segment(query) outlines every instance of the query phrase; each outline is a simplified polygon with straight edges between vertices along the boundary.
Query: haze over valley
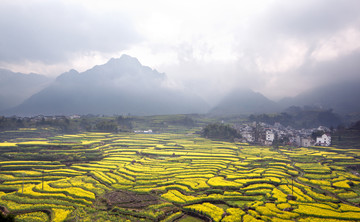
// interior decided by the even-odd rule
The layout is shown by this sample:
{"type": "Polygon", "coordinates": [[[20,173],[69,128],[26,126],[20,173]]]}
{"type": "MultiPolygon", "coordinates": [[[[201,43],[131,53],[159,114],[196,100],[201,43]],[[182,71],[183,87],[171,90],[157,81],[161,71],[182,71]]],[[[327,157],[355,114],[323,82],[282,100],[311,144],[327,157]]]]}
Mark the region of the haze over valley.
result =
{"type": "Polygon", "coordinates": [[[156,70],[141,64],[136,58],[123,54],[120,58],[112,58],[107,63],[95,66],[87,71],[80,73],[73,69],[60,75],[55,79],[51,79],[43,75],[15,73],[8,70],[1,70],[0,74],[2,87],[1,91],[3,96],[0,101],[0,109],[3,114],[9,116],[13,115],[24,116],[49,115],[84,115],[88,114],[101,115],[150,115],[206,113],[214,115],[231,115],[272,113],[281,112],[292,105],[302,107],[306,106],[324,110],[331,109],[338,113],[344,114],[357,113],[360,109],[360,99],[356,95],[360,95],[359,82],[340,82],[322,86],[300,94],[295,97],[287,97],[277,102],[271,100],[262,94],[244,86],[239,86],[221,97],[217,103],[211,105],[202,97],[189,87],[171,87],[171,83],[166,73],[160,73],[156,70]]]}

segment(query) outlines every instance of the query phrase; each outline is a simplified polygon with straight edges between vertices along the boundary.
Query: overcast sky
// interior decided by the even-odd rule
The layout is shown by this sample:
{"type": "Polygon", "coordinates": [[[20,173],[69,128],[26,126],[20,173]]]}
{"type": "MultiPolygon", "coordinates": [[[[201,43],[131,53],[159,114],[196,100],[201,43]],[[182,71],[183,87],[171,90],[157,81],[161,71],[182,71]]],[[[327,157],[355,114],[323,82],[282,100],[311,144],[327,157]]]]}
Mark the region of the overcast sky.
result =
{"type": "Polygon", "coordinates": [[[137,58],[142,64],[166,73],[173,87],[189,88],[207,99],[219,97],[235,87],[248,87],[265,95],[274,100],[287,96],[293,96],[301,92],[323,84],[346,79],[360,79],[360,0],[247,0],[222,1],[152,0],[112,0],[58,0],[1,0],[0,5],[0,67],[23,73],[34,72],[54,77],[73,68],[79,71],[84,71],[98,64],[103,64],[112,57],[119,57],[124,53],[137,58]]]}

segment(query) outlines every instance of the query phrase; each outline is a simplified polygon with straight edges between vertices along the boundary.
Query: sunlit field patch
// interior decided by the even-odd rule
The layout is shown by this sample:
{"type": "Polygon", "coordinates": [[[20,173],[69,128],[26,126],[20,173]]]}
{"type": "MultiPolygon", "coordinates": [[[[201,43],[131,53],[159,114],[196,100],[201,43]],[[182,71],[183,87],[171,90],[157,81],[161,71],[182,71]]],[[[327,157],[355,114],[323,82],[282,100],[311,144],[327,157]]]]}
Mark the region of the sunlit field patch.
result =
{"type": "Polygon", "coordinates": [[[47,221],[49,220],[49,216],[45,213],[40,211],[36,212],[28,213],[17,215],[15,218],[16,221],[21,222],[26,222],[30,221],[35,222],[42,222],[47,221]]]}
{"type": "Polygon", "coordinates": [[[213,219],[213,221],[217,222],[220,221],[224,213],[224,210],[221,208],[217,207],[217,206],[210,203],[205,202],[205,203],[186,206],[185,209],[194,210],[192,211],[198,212],[201,214],[207,215],[208,216],[213,219]]]}

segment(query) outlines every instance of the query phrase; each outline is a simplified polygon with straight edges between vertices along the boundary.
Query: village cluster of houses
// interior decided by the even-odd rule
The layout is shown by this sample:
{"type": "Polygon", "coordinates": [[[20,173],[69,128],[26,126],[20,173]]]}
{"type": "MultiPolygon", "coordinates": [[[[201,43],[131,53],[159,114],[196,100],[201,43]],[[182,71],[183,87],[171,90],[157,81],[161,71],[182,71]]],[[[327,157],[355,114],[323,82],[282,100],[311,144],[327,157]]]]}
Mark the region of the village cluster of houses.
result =
{"type": "Polygon", "coordinates": [[[242,136],[241,142],[254,143],[263,145],[270,146],[275,142],[281,141],[284,145],[288,145],[302,147],[317,146],[331,146],[331,140],[330,129],[323,126],[319,126],[318,128],[308,129],[303,129],[297,130],[290,127],[285,127],[278,123],[273,124],[275,125],[270,125],[263,123],[258,123],[254,122],[249,124],[236,125],[235,128],[239,131],[242,136]],[[312,134],[317,131],[324,132],[321,136],[317,136],[316,139],[312,139],[312,134]]]}

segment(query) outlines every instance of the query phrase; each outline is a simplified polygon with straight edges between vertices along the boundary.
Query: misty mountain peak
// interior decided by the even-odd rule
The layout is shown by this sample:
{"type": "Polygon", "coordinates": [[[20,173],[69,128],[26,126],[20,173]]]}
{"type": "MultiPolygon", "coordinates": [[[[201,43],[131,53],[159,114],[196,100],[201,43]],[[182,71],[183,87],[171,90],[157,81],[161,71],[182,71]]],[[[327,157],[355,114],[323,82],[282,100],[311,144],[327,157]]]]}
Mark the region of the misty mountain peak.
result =
{"type": "Polygon", "coordinates": [[[56,78],[56,81],[66,81],[74,79],[75,77],[79,75],[79,72],[74,69],[72,69],[60,75],[56,78]]]}
{"type": "Polygon", "coordinates": [[[127,64],[131,64],[139,66],[141,66],[141,64],[137,58],[129,56],[129,55],[124,54],[118,59],[111,59],[114,60],[118,60],[122,62],[127,64]]]}
{"type": "Polygon", "coordinates": [[[263,113],[270,113],[278,111],[278,108],[276,103],[270,100],[264,96],[260,93],[254,91],[248,88],[238,88],[229,92],[219,103],[219,104],[210,111],[211,114],[220,115],[231,115],[242,114],[263,113]]]}
{"type": "Polygon", "coordinates": [[[101,66],[103,66],[117,70],[117,69],[130,68],[137,68],[142,67],[141,63],[138,60],[138,59],[125,54],[124,54],[119,58],[112,58],[105,64],[101,66]]]}
{"type": "Polygon", "coordinates": [[[79,74],[79,72],[77,70],[73,69],[72,69],[68,71],[70,72],[68,73],[75,74],[79,74]]]}
{"type": "Polygon", "coordinates": [[[158,72],[154,70],[147,66],[143,66],[138,59],[127,55],[123,55],[119,58],[112,58],[106,64],[96,66],[89,70],[83,73],[84,74],[93,78],[113,81],[113,83],[117,85],[121,85],[128,84],[127,82],[132,82],[132,85],[139,85],[140,87],[140,82],[161,81],[165,79],[166,75],[158,72]]]}
{"type": "Polygon", "coordinates": [[[96,66],[84,72],[79,73],[75,70],[71,70],[59,76],[55,82],[31,97],[18,106],[6,112],[18,115],[36,115],[40,114],[53,115],[88,114],[88,113],[109,115],[130,113],[138,115],[172,114],[187,113],[203,113],[207,111],[208,106],[202,99],[187,91],[172,89],[163,86],[163,82],[166,78],[166,75],[141,64],[137,59],[123,54],[120,58],[111,59],[105,64],[96,66]]]}

